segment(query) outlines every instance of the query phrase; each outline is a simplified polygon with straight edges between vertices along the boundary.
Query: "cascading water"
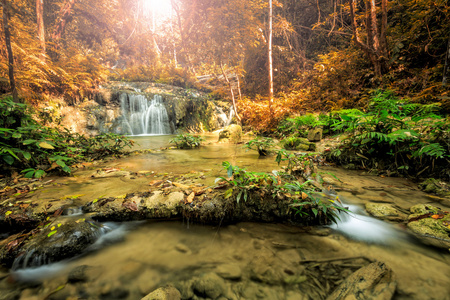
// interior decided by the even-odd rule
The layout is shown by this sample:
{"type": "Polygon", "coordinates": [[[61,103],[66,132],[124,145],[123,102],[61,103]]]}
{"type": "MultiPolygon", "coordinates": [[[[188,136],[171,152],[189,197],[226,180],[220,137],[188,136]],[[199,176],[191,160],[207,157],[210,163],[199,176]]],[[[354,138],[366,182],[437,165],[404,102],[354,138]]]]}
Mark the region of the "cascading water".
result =
{"type": "Polygon", "coordinates": [[[130,94],[124,93],[120,95],[120,99],[122,115],[122,133],[130,135],[159,135],[172,134],[167,111],[160,95],[155,95],[151,101],[148,101],[145,95],[139,94],[130,94]]]}

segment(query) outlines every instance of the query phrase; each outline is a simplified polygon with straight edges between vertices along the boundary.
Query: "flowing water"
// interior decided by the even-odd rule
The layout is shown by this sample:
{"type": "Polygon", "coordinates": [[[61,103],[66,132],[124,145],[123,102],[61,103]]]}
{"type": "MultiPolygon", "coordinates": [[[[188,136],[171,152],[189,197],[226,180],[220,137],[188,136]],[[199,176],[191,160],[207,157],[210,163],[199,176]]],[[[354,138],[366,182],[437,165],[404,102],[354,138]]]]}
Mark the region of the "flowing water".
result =
{"type": "MultiPolygon", "coordinates": [[[[18,295],[17,299],[139,299],[164,284],[174,284],[189,299],[207,299],[190,287],[203,278],[209,278],[214,282],[224,299],[322,299],[348,275],[372,261],[383,261],[394,271],[398,284],[395,299],[450,299],[450,256],[448,252],[425,246],[407,232],[402,223],[389,223],[368,217],[362,207],[366,202],[391,203],[401,211],[407,211],[411,205],[422,203],[434,203],[434,199],[418,190],[413,183],[401,178],[384,178],[367,175],[361,172],[327,167],[322,171],[332,173],[341,180],[340,186],[347,187],[337,192],[353,213],[340,224],[328,227],[300,228],[283,224],[240,223],[226,226],[203,226],[199,224],[189,224],[187,220],[176,222],[146,222],[106,225],[112,228],[85,255],[68,261],[32,269],[24,269],[4,274],[5,278],[0,283],[0,295],[18,295]]],[[[212,184],[214,177],[225,175],[220,163],[225,160],[253,171],[270,171],[279,168],[272,158],[260,159],[255,151],[245,152],[241,146],[215,144],[217,135],[208,135],[206,145],[197,150],[165,150],[142,154],[110,162],[105,165],[134,172],[146,170],[159,174],[181,174],[191,172],[200,179],[206,174],[206,184],[212,184]]],[[[113,196],[147,188],[149,179],[89,179],[89,170],[76,172],[76,177],[64,179],[64,185],[42,190],[35,196],[41,199],[50,199],[73,193],[80,193],[91,199],[104,195],[113,196]]],[[[142,149],[167,147],[170,136],[136,137],[142,149]]],[[[79,213],[75,202],[72,209],[66,212],[66,218],[79,213]]],[[[441,203],[443,209],[450,209],[441,203]]]]}
{"type": "Polygon", "coordinates": [[[162,96],[156,94],[150,102],[145,95],[139,94],[134,94],[122,93],[120,96],[121,109],[122,113],[122,134],[137,135],[165,135],[173,133],[170,126],[168,114],[165,107],[162,96]]]}

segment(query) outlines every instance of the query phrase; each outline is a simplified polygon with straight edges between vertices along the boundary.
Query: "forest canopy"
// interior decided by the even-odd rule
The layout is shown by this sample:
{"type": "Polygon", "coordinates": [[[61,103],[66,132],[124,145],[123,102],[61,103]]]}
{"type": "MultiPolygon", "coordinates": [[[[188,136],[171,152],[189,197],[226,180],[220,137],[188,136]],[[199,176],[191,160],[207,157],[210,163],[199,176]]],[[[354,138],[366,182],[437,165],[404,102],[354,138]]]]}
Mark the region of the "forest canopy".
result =
{"type": "Polygon", "coordinates": [[[327,1],[289,0],[273,1],[273,69],[276,100],[272,115],[264,119],[269,91],[268,58],[269,28],[269,0],[167,0],[163,1],[149,0],[60,0],[14,1],[2,0],[2,17],[0,59],[0,93],[12,92],[10,77],[12,66],[15,80],[15,88],[21,100],[30,103],[46,101],[53,96],[63,96],[68,103],[75,104],[92,96],[100,84],[108,80],[151,81],[201,89],[210,93],[212,97],[239,98],[238,109],[246,120],[275,124],[285,116],[306,111],[327,111],[335,109],[367,106],[371,92],[377,89],[389,90],[401,97],[419,103],[439,103],[444,113],[450,110],[448,81],[450,48],[450,12],[447,0],[364,0],[331,0],[327,1]],[[206,82],[198,82],[197,77],[209,74],[214,75],[206,82]]]}

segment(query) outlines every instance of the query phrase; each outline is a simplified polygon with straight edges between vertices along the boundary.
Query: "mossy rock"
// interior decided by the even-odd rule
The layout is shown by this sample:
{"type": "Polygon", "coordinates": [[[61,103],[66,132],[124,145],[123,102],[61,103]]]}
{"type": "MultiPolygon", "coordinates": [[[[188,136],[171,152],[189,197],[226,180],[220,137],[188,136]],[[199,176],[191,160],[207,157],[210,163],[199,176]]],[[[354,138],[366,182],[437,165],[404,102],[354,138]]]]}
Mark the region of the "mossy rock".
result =
{"type": "Polygon", "coordinates": [[[366,203],[365,207],[368,213],[377,218],[393,220],[403,220],[406,216],[402,214],[390,204],[380,203],[366,203]]]}
{"type": "Polygon", "coordinates": [[[316,144],[307,140],[309,139],[297,137],[289,137],[281,141],[281,145],[286,149],[290,150],[307,151],[316,151],[316,144]]]}
{"type": "Polygon", "coordinates": [[[450,249],[450,215],[431,205],[418,204],[410,208],[410,210],[413,214],[408,217],[409,222],[407,226],[423,243],[433,246],[446,249],[450,249]]]}
{"type": "Polygon", "coordinates": [[[446,197],[450,197],[450,188],[447,183],[438,180],[433,178],[429,178],[419,184],[419,188],[425,192],[427,193],[431,193],[436,194],[440,196],[446,197]]]}
{"type": "Polygon", "coordinates": [[[219,134],[219,142],[225,142],[238,143],[241,141],[242,137],[242,127],[239,125],[233,124],[224,128],[219,134]]]}

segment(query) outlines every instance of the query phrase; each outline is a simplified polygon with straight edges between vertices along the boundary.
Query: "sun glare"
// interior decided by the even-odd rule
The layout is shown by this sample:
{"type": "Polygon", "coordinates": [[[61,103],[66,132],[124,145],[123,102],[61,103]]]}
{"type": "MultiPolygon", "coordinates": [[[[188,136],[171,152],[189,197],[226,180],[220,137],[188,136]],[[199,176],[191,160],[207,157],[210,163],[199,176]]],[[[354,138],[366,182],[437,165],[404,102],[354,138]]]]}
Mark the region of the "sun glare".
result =
{"type": "Polygon", "coordinates": [[[154,18],[158,20],[163,20],[169,17],[170,16],[172,7],[171,6],[171,0],[144,0],[143,4],[144,6],[144,10],[147,15],[154,18]]]}

